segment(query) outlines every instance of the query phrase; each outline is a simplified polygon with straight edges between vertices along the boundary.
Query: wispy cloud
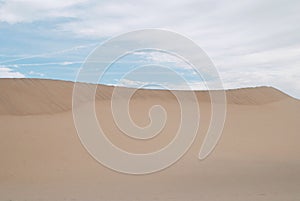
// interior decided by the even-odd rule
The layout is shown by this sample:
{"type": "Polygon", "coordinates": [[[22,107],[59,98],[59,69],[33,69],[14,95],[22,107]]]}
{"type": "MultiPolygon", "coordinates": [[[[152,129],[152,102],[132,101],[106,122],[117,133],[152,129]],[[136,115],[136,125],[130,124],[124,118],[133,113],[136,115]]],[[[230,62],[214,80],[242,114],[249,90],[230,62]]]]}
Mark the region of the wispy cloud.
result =
{"type": "Polygon", "coordinates": [[[64,54],[69,52],[78,51],[80,49],[88,48],[93,47],[97,47],[95,46],[99,43],[92,43],[94,44],[89,44],[85,45],[75,46],[71,48],[60,50],[52,52],[48,52],[40,54],[24,56],[25,57],[20,57],[12,59],[1,61],[0,60],[0,64],[10,63],[13,62],[28,59],[37,58],[53,56],[61,54],[64,54]]]}
{"type": "Polygon", "coordinates": [[[37,67],[44,66],[66,66],[76,64],[81,64],[84,62],[82,61],[66,61],[62,62],[53,62],[37,63],[24,63],[12,64],[8,64],[4,66],[11,68],[28,67],[32,67],[39,66],[37,67]]]}

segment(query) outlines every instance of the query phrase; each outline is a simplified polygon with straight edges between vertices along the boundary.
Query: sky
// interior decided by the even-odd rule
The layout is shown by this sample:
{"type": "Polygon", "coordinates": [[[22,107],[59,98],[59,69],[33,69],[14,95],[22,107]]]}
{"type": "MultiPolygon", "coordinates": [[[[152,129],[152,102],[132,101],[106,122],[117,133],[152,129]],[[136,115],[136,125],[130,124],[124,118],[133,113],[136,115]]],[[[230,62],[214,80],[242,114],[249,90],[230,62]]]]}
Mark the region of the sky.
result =
{"type": "MultiPolygon", "coordinates": [[[[215,0],[149,1],[69,0],[0,0],[0,78],[32,78],[55,79],[75,81],[77,73],[86,58],[96,47],[112,37],[131,31],[142,29],[159,28],[176,32],[189,38],[199,45],[207,54],[215,65],[225,88],[235,88],[261,86],[273,86],[296,98],[300,98],[300,0],[247,0],[241,1],[215,0]]],[[[166,65],[170,66],[180,75],[188,80],[193,89],[205,89],[204,82],[180,61],[172,56],[152,52],[147,54],[138,54],[128,55],[112,66],[110,70],[101,82],[105,84],[109,84],[135,87],[142,85],[151,88],[159,88],[159,84],[169,87],[181,89],[182,85],[170,76],[165,76],[165,70],[149,68],[141,73],[135,73],[125,78],[121,77],[135,65],[147,65],[154,64],[158,66],[166,65]]]]}

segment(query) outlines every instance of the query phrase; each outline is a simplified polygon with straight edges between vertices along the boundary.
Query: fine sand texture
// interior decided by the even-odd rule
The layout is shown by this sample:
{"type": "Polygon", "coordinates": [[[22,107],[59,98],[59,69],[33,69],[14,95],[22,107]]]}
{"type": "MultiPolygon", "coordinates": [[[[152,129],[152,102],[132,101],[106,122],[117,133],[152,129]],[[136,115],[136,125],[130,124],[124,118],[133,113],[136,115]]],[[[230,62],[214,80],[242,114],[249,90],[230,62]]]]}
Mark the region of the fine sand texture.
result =
{"type": "MultiPolygon", "coordinates": [[[[0,79],[0,201],[127,201],[300,201],[300,101],[293,98],[272,87],[261,87],[231,90],[227,90],[227,115],[224,129],[221,139],[212,154],[204,160],[198,160],[198,153],[209,125],[211,109],[209,93],[204,91],[196,91],[199,102],[201,121],[196,140],[186,154],[172,166],[156,173],[145,175],[129,175],[113,171],[96,162],[81,144],[74,125],[72,113],[72,92],[74,83],[54,80],[24,79],[0,79]]],[[[148,110],[154,105],[164,106],[168,116],[166,125],[155,138],[143,141],[131,138],[120,131],[114,122],[110,107],[110,100],[114,87],[98,85],[95,106],[98,119],[107,137],[117,146],[129,152],[138,153],[148,153],[162,148],[173,139],[180,121],[180,109],[179,104],[172,92],[161,90],[137,90],[130,103],[130,114],[137,125],[144,126],[149,124],[148,110]]]]}

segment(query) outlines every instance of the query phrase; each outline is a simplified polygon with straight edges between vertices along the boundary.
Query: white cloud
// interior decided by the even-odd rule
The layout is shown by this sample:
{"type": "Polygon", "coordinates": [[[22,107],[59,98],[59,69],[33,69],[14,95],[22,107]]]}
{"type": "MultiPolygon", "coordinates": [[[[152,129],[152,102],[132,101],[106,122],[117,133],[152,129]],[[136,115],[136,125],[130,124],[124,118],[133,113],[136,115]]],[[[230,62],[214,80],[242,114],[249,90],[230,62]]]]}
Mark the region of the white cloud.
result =
{"type": "MultiPolygon", "coordinates": [[[[25,1],[17,0],[5,0],[0,5],[0,21],[10,23],[31,22],[52,19],[64,18],[73,19],[66,21],[58,21],[55,27],[56,31],[83,38],[101,39],[105,37],[109,37],[129,31],[146,28],[166,28],[184,34],[192,39],[204,49],[216,65],[227,87],[236,87],[258,85],[272,85],[290,92],[295,96],[300,97],[299,87],[300,67],[300,16],[299,11],[300,1],[296,0],[285,1],[275,0],[249,0],[233,2],[229,0],[220,1],[214,0],[160,1],[156,0],[150,1],[124,1],[68,0],[63,1],[57,0],[29,0],[25,1]]],[[[151,59],[162,61],[170,61],[165,57],[157,55],[151,59]]]]}
{"type": "Polygon", "coordinates": [[[121,79],[120,81],[118,80],[114,80],[117,81],[119,86],[134,87],[136,88],[137,86],[137,88],[143,86],[145,86],[151,84],[150,82],[139,81],[127,79],[121,79]]]}
{"type": "Polygon", "coordinates": [[[79,4],[84,2],[84,0],[66,0],[62,1],[58,0],[47,0],[43,1],[37,0],[4,0],[0,5],[0,21],[7,22],[13,24],[13,23],[28,22],[32,22],[38,20],[50,19],[62,17],[76,17],[76,13],[73,12],[71,8],[79,4]]]}
{"type": "Polygon", "coordinates": [[[205,83],[203,82],[195,82],[195,81],[183,83],[184,82],[179,83],[161,82],[149,82],[137,80],[127,79],[123,79],[119,80],[114,80],[116,81],[118,86],[128,87],[139,88],[163,89],[174,90],[192,90],[190,89],[197,90],[206,90],[208,89],[205,83]]]}
{"type": "Polygon", "coordinates": [[[33,75],[43,77],[46,75],[43,73],[32,71],[31,72],[30,70],[29,75],[33,75]]]}
{"type": "Polygon", "coordinates": [[[185,69],[192,69],[192,67],[187,63],[179,57],[170,53],[166,52],[154,51],[136,51],[138,52],[133,52],[133,55],[138,55],[136,56],[142,57],[142,60],[148,63],[153,63],[162,64],[166,63],[170,64],[168,66],[173,63],[173,67],[179,67],[185,69]]]}
{"type": "Polygon", "coordinates": [[[25,76],[25,75],[19,72],[13,71],[12,69],[5,67],[1,67],[0,65],[0,78],[24,78],[25,76]]]}
{"type": "Polygon", "coordinates": [[[235,70],[231,70],[225,71],[220,73],[221,78],[223,79],[224,87],[227,88],[239,88],[243,87],[266,86],[270,86],[275,87],[295,97],[300,99],[300,65],[298,62],[298,66],[293,66],[286,70],[281,70],[281,67],[273,69],[264,68],[257,70],[249,68],[249,69],[242,71],[235,70]]]}

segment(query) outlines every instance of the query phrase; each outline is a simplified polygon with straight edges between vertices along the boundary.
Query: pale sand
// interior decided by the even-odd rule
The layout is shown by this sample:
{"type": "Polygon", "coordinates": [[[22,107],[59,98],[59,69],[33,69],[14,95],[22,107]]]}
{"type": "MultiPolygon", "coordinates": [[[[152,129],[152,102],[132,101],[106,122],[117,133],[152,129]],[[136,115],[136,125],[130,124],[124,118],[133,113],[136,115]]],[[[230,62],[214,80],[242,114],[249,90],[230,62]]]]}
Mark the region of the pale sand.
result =
{"type": "MultiPolygon", "coordinates": [[[[59,201],[76,200],[80,201],[113,200],[145,200],[166,201],[170,200],[239,201],[300,201],[300,102],[273,88],[263,87],[247,89],[229,90],[227,94],[228,102],[228,109],[224,132],[220,141],[214,152],[205,161],[199,161],[197,157],[210,117],[210,106],[207,92],[196,92],[200,101],[201,117],[201,126],[197,139],[185,156],[174,165],[158,173],[141,176],[136,176],[121,174],[106,168],[95,161],[82,146],[77,135],[72,118],[71,101],[73,83],[60,81],[23,79],[0,79],[0,201],[59,201]]],[[[161,134],[152,140],[142,142],[128,138],[117,129],[113,123],[109,109],[109,98],[113,88],[102,86],[98,92],[96,105],[98,116],[109,138],[118,146],[128,151],[143,153],[159,149],[172,139],[177,128],[179,118],[178,109],[178,104],[173,96],[165,91],[140,90],[132,101],[132,117],[141,125],[146,125],[148,121],[148,109],[154,104],[160,104],[166,107],[169,115],[168,124],[161,134]]]]}

